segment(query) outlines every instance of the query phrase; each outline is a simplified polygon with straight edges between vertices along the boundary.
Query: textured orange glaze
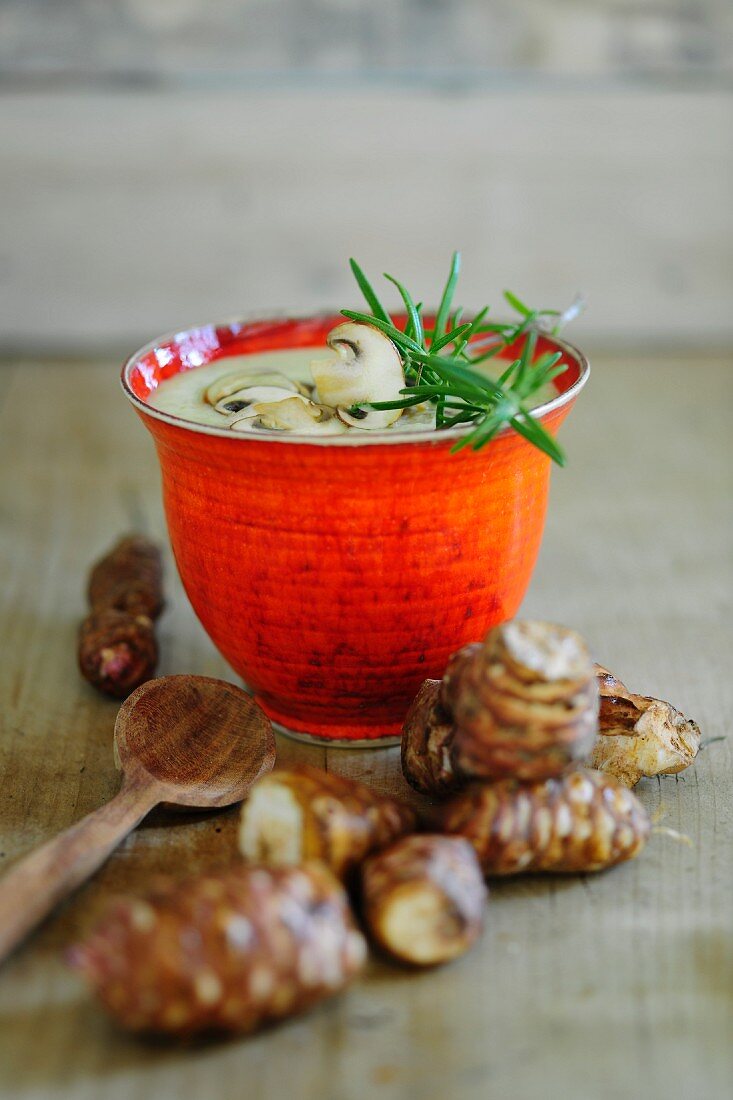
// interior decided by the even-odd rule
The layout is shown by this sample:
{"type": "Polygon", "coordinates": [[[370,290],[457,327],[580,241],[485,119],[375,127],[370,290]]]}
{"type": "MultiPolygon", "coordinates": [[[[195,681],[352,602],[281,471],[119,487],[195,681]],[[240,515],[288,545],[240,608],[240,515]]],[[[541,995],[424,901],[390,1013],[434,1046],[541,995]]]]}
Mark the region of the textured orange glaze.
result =
{"type": "MultiPolygon", "coordinates": [[[[126,390],[155,441],[162,469],[164,503],[174,555],[188,596],[208,634],[272,719],[291,730],[331,739],[371,739],[398,734],[408,707],[423,679],[441,677],[450,653],[515,613],[525,593],[539,549],[546,508],[550,460],[512,431],[503,432],[484,451],[449,454],[454,440],[433,432],[428,438],[354,446],[348,435],[314,443],[219,433],[146,408],[145,400],[160,381],[179,371],[234,354],[320,344],[338,318],[324,317],[205,327],[157,342],[128,361],[123,376],[126,390]]],[[[561,395],[585,376],[581,355],[547,338],[540,341],[540,350],[563,350],[567,369],[555,382],[561,395]]],[[[575,399],[574,391],[565,403],[543,415],[544,426],[555,433],[575,399]]]]}

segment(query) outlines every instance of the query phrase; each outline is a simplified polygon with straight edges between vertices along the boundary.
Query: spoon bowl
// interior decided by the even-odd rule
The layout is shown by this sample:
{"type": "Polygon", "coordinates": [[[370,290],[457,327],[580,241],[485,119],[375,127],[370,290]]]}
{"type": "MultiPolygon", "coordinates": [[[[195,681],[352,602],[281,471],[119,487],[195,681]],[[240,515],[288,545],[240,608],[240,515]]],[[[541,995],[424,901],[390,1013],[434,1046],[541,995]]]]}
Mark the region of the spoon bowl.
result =
{"type": "Polygon", "coordinates": [[[223,807],[242,800],[254,782],[274,765],[275,743],[270,721],[252,698],[241,688],[221,680],[193,675],[176,675],[149,681],[137,688],[122,705],[118,713],[114,735],[115,761],[127,779],[150,780],[166,788],[161,800],[183,806],[205,808],[223,807]]]}

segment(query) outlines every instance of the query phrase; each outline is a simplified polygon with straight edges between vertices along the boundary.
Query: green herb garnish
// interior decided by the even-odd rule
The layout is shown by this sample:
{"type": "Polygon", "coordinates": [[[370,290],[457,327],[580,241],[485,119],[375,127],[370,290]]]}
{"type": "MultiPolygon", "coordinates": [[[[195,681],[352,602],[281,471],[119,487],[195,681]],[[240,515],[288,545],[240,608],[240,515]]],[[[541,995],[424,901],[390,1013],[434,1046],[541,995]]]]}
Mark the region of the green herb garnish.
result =
{"type": "Polygon", "coordinates": [[[460,269],[460,253],[453,254],[450,270],[432,328],[425,328],[422,316],[422,303],[417,303],[402,283],[391,275],[384,276],[396,287],[402,299],[406,316],[405,329],[398,328],[357,262],[351,258],[350,266],[371,313],[341,310],[347,319],[376,327],[393,341],[401,357],[407,384],[399,400],[372,403],[370,407],[381,410],[404,408],[430,401],[436,408],[436,426],[438,430],[471,423],[474,428],[456,442],[453,452],[469,446],[476,451],[486,444],[507,424],[562,466],[566,462],[562,449],[526,407],[534,393],[564,370],[559,352],[535,356],[538,332],[555,333],[583,307],[579,299],[566,311],[531,309],[509,290],[503,294],[509,306],[520,315],[517,323],[488,323],[489,306],[478,311],[469,322],[460,322],[464,311],[452,305],[460,269]],[[521,337],[526,335],[520,356],[509,364],[497,381],[474,369],[521,337]]]}

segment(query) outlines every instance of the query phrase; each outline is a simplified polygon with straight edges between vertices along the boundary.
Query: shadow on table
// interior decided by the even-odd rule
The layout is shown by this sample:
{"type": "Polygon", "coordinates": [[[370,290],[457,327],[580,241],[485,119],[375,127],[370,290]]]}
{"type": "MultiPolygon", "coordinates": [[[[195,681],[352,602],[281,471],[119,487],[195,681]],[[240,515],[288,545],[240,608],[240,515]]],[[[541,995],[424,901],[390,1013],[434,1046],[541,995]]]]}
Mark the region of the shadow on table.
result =
{"type": "Polygon", "coordinates": [[[24,1009],[0,1014],[0,1094],[18,1099],[27,1091],[45,1087],[49,1096],[68,1087],[72,1093],[75,1084],[90,1078],[103,1078],[131,1066],[144,1068],[181,1058],[181,1049],[143,1043],[115,1030],[93,1003],[84,999],[78,1002],[24,1009]],[[46,1033],[56,1037],[52,1048],[45,1048],[43,1038],[46,1033]],[[86,1036],[83,1044],[77,1040],[80,1034],[86,1036]]]}
{"type": "Polygon", "coordinates": [[[253,1035],[215,1034],[183,1040],[152,1036],[135,1036],[119,1029],[80,986],[80,999],[0,1013],[0,1096],[14,1099],[32,1095],[64,1096],[75,1097],[84,1084],[98,1083],[102,1096],[105,1082],[121,1074],[153,1071],[214,1058],[223,1053],[239,1058],[259,1060],[275,1035],[287,1037],[297,1047],[302,1046],[305,1028],[319,1022],[329,1027],[329,1017],[336,1018],[343,1003],[341,997],[316,1006],[306,1014],[274,1024],[253,1035]],[[53,1048],[44,1047],[44,1034],[54,1035],[53,1048]]]}

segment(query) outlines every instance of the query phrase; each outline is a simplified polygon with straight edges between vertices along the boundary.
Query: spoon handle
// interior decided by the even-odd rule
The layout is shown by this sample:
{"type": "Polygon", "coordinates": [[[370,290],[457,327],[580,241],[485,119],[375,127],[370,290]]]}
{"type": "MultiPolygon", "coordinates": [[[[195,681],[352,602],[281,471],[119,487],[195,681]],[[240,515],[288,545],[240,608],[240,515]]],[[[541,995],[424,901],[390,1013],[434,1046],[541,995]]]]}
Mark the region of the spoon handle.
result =
{"type": "Polygon", "coordinates": [[[107,803],[22,859],[0,880],[0,964],[13,950],[52,909],[92,875],[104,862],[122,840],[161,799],[161,790],[155,782],[125,778],[120,792],[107,803]]]}

